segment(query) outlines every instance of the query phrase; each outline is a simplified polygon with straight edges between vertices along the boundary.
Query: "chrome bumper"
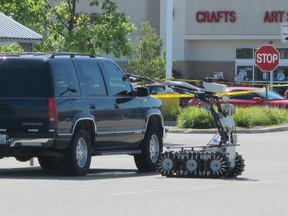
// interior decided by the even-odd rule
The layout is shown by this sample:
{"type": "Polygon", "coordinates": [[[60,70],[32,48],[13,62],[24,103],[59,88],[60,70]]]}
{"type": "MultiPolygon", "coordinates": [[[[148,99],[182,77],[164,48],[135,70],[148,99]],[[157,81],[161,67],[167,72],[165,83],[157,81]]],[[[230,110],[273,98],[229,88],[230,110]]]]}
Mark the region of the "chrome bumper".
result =
{"type": "Polygon", "coordinates": [[[52,145],[54,139],[50,138],[43,138],[33,139],[23,138],[25,139],[20,138],[17,138],[9,140],[10,147],[24,146],[31,147],[46,147],[52,145]]]}

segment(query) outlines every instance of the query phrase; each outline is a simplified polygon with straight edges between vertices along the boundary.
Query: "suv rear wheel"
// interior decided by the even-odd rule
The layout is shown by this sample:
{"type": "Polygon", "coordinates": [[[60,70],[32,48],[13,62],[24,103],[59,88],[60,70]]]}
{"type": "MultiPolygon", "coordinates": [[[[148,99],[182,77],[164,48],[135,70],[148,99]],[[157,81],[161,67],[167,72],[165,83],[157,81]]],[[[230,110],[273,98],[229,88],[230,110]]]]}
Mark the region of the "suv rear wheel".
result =
{"type": "Polygon", "coordinates": [[[143,141],[142,142],[141,147],[142,153],[138,155],[134,155],[134,159],[136,166],[137,167],[139,171],[155,171],[156,169],[156,164],[160,154],[161,153],[163,144],[162,141],[159,130],[155,127],[151,127],[153,128],[149,129],[143,141]]]}
{"type": "Polygon", "coordinates": [[[88,171],[90,166],[91,160],[91,141],[89,136],[86,130],[81,129],[77,131],[76,131],[75,135],[74,135],[70,144],[64,156],[63,165],[63,170],[64,174],[74,176],[85,176],[88,171]]]}

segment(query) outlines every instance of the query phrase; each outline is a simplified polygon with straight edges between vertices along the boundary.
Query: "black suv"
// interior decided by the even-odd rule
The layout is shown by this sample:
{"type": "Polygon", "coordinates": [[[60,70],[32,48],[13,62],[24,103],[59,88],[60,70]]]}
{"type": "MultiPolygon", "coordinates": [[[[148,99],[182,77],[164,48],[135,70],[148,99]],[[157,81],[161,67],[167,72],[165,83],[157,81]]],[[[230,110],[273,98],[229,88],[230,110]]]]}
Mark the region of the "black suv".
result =
{"type": "Polygon", "coordinates": [[[92,156],[110,154],[126,154],[133,155],[137,168],[142,171],[153,171],[159,155],[163,147],[163,138],[165,134],[161,111],[163,102],[149,95],[147,89],[142,87],[134,89],[126,76],[115,62],[108,59],[86,55],[74,54],[41,54],[32,53],[16,55],[0,54],[0,158],[7,157],[14,157],[20,161],[27,161],[36,156],[42,169],[62,169],[65,175],[84,175],[88,172],[92,156]]]}

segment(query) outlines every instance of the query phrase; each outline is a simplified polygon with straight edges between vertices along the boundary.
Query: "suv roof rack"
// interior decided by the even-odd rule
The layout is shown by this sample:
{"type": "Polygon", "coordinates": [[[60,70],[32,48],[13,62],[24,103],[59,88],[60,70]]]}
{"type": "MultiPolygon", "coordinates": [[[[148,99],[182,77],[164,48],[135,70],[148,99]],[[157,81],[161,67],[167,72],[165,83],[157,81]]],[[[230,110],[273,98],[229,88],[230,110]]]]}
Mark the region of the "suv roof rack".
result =
{"type": "Polygon", "coordinates": [[[53,53],[49,55],[49,58],[55,58],[57,56],[67,56],[71,58],[74,58],[78,56],[79,57],[86,57],[95,58],[96,56],[91,54],[75,53],[64,52],[62,53],[53,53]]]}
{"type": "Polygon", "coordinates": [[[49,57],[47,58],[55,58],[57,56],[66,56],[72,58],[79,57],[83,57],[96,58],[96,56],[91,54],[75,53],[64,52],[60,53],[54,53],[36,52],[14,52],[16,53],[10,52],[0,52],[0,57],[10,56],[11,57],[18,57],[26,55],[37,56],[45,55],[49,57]]]}
{"type": "Polygon", "coordinates": [[[12,52],[0,52],[0,55],[1,57],[6,56],[17,56],[17,57],[25,55],[35,55],[33,56],[42,55],[47,55],[47,53],[37,52],[14,52],[16,53],[12,52]]]}

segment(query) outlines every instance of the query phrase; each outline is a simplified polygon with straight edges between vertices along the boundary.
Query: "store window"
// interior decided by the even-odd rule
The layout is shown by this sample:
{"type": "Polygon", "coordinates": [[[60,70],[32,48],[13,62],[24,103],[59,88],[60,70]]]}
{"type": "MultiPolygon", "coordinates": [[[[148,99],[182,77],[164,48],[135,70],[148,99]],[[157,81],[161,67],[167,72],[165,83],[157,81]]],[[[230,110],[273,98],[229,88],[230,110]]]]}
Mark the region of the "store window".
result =
{"type": "Polygon", "coordinates": [[[288,81],[288,65],[286,66],[279,66],[274,72],[274,80],[277,81],[288,81]]]}
{"type": "MultiPolygon", "coordinates": [[[[262,82],[266,81],[266,79],[267,73],[263,73],[257,66],[255,66],[254,71],[254,81],[257,82],[262,82]]],[[[268,80],[270,80],[270,75],[269,77],[270,72],[268,75],[268,80]]]]}
{"type": "Polygon", "coordinates": [[[253,79],[253,66],[237,66],[237,70],[235,76],[235,81],[252,81],[253,79]]]}
{"type": "Polygon", "coordinates": [[[236,59],[253,59],[253,49],[249,48],[237,48],[236,51],[236,59]]]}
{"type": "Polygon", "coordinates": [[[279,49],[278,50],[280,54],[280,59],[288,59],[288,49],[281,48],[279,49]]]}
{"type": "MultiPolygon", "coordinates": [[[[252,79],[250,79],[250,76],[248,80],[243,80],[246,81],[252,81],[256,83],[262,83],[266,82],[266,76],[268,76],[267,78],[270,83],[271,78],[274,82],[275,83],[285,81],[287,82],[288,74],[288,67],[280,67],[276,68],[273,72],[264,73],[256,66],[254,66],[254,74],[252,79]],[[272,75],[272,76],[269,75],[273,74],[272,75]]],[[[251,67],[251,72],[253,75],[253,67],[251,67]]]]}

